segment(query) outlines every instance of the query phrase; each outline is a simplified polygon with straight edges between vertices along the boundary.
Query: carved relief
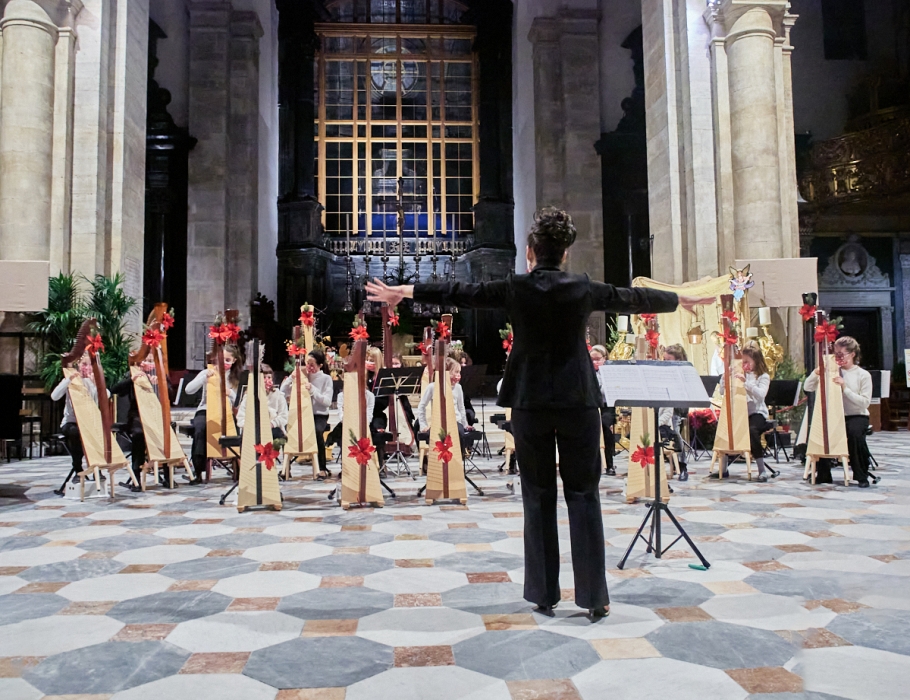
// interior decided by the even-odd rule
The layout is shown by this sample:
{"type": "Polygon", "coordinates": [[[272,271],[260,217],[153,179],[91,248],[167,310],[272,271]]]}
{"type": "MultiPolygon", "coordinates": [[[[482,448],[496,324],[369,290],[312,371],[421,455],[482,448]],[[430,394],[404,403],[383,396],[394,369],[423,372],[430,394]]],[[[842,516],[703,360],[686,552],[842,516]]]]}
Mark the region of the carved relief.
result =
{"type": "Polygon", "coordinates": [[[885,274],[877,267],[875,258],[870,255],[859,242],[859,236],[851,236],[849,240],[843,245],[829,258],[827,266],[820,278],[820,286],[826,288],[859,288],[864,289],[890,287],[890,281],[889,276],[885,274]]]}

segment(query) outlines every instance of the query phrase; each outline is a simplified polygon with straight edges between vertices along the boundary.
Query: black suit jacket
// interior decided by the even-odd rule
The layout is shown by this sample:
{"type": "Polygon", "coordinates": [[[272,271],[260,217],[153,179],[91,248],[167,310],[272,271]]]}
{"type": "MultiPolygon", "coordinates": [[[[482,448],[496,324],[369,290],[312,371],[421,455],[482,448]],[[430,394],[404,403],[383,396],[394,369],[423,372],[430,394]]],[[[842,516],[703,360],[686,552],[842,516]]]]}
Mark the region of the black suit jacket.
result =
{"type": "Polygon", "coordinates": [[[506,279],[479,283],[443,283],[414,285],[414,300],[423,303],[506,310],[512,323],[514,338],[498,400],[500,406],[525,409],[600,407],[603,401],[586,342],[586,331],[589,315],[596,310],[623,313],[665,313],[677,309],[678,297],[673,293],[639,288],[627,289],[593,281],[586,275],[569,274],[554,267],[538,267],[527,275],[509,275],[506,279]]]}

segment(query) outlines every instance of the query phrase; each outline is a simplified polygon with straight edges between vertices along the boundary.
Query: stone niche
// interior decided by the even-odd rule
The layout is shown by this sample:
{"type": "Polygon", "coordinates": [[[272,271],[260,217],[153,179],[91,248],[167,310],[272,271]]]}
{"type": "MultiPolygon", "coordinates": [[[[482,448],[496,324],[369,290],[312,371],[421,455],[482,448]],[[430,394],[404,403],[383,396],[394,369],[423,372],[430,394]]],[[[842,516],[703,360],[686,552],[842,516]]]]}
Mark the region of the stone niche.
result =
{"type": "MultiPolygon", "coordinates": [[[[876,316],[878,321],[872,322],[871,332],[877,333],[878,337],[856,337],[862,346],[879,349],[881,355],[882,369],[892,370],[894,360],[894,317],[893,294],[895,290],[888,274],[882,273],[875,260],[863,246],[859,236],[853,235],[827,260],[827,265],[819,277],[819,306],[834,316],[842,314],[848,319],[855,314],[856,318],[876,316]]],[[[877,358],[867,356],[867,361],[877,361],[877,358]]],[[[844,333],[851,334],[851,329],[847,326],[844,333]]]]}

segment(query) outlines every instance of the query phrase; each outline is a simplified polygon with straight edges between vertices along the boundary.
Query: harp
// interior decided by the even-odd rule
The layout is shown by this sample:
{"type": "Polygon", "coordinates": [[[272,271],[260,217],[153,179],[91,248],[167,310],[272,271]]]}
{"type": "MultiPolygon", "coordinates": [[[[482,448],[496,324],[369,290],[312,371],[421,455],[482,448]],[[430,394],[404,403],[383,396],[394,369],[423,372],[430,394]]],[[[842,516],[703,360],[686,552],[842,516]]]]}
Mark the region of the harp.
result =
{"type": "Polygon", "coordinates": [[[301,458],[311,459],[314,479],[318,474],[319,465],[317,453],[316,431],[311,396],[307,388],[308,382],[305,377],[305,353],[313,348],[313,344],[300,346],[300,341],[314,343],[312,327],[307,334],[307,327],[302,324],[293,328],[294,340],[287,346],[294,362],[294,367],[291,378],[291,391],[287,431],[287,442],[284,447],[284,463],[283,474],[285,479],[291,479],[291,462],[301,458]],[[310,341],[305,340],[309,335],[310,341]]]}
{"type": "MultiPolygon", "coordinates": [[[[407,418],[400,403],[400,398],[397,392],[388,396],[388,431],[392,438],[384,447],[386,456],[398,453],[403,457],[411,456],[413,437],[407,426],[407,418]],[[410,437],[412,441],[404,442],[399,439],[403,434],[410,437]]],[[[391,370],[393,362],[393,346],[392,319],[396,316],[393,308],[383,304],[382,311],[383,333],[383,360],[386,368],[391,370]]]]}
{"type": "Polygon", "coordinates": [[[734,375],[743,374],[742,363],[742,352],[738,342],[734,309],[734,296],[721,294],[722,326],[724,344],[724,358],[723,393],[709,472],[713,472],[714,464],[718,464],[719,477],[723,478],[724,464],[724,456],[731,454],[743,454],[746,461],[747,476],[751,480],[751,456],[748,416],[748,405],[744,382],[734,375]]]}
{"type": "Polygon", "coordinates": [[[239,319],[239,312],[235,310],[225,310],[222,321],[215,324],[225,329],[225,335],[209,334],[213,338],[215,361],[215,366],[207,365],[208,369],[214,370],[214,375],[208,378],[206,393],[207,458],[230,461],[236,459],[236,455],[222,444],[221,437],[237,437],[237,431],[232,408],[227,389],[228,380],[224,366],[224,346],[228,340],[237,341],[240,332],[236,325],[239,319]],[[228,338],[228,329],[234,330],[234,335],[228,338]]]}
{"type": "Polygon", "coordinates": [[[370,418],[367,414],[366,393],[366,370],[365,366],[367,341],[356,340],[345,365],[344,384],[344,402],[342,436],[342,467],[341,506],[347,510],[352,505],[384,505],[379,474],[379,465],[369,428],[370,418]]]}
{"type": "MultiPolygon", "coordinates": [[[[112,408],[98,354],[103,348],[103,340],[99,333],[96,318],[86,319],[80,328],[71,351],[61,358],[64,375],[70,380],[69,391],[88,467],[80,473],[80,499],[84,500],[85,479],[87,474],[94,473],[97,483],[100,487],[100,471],[107,471],[111,498],[114,497],[114,475],[117,470],[127,466],[127,461],[121,449],[112,436],[112,408]],[[93,399],[78,370],[70,366],[87,352],[89,357],[98,398],[97,404],[93,399]]],[[[135,483],[131,470],[127,470],[135,483]]]]}

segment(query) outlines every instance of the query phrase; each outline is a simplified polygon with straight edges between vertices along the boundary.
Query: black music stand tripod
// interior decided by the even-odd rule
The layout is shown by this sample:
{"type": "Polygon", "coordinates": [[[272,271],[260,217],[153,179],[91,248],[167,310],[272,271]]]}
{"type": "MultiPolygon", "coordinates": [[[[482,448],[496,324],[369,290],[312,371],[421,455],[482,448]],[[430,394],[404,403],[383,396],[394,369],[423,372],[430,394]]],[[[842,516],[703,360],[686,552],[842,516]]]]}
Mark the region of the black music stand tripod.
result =
{"type": "MultiPolygon", "coordinates": [[[[694,367],[686,362],[624,361],[605,363],[602,372],[606,371],[603,383],[608,405],[620,405],[632,407],[646,407],[654,409],[653,437],[651,441],[654,448],[653,476],[654,492],[653,500],[647,503],[647,513],[618,565],[622,570],[632,550],[640,538],[646,545],[646,553],[653,553],[658,560],[681,539],[685,540],[706,569],[710,565],[661,497],[662,446],[659,437],[659,407],[706,407],[710,405],[710,400],[694,367]],[[670,544],[664,547],[662,541],[661,518],[665,512],[679,534],[670,544]],[[648,538],[642,535],[646,526],[650,526],[648,538]]],[[[630,453],[635,449],[630,444],[630,453]]]]}
{"type": "MultiPolygon", "coordinates": [[[[376,397],[388,397],[389,411],[397,410],[399,399],[411,395],[419,395],[423,367],[403,367],[401,368],[385,368],[380,370],[374,391],[376,397]]],[[[396,471],[395,475],[400,477],[403,471],[413,479],[417,479],[411,472],[407,457],[400,450],[401,441],[396,439],[394,451],[386,455],[384,469],[389,471],[390,465],[394,464],[396,471]]],[[[402,426],[397,426],[398,433],[403,433],[402,426]]]]}

